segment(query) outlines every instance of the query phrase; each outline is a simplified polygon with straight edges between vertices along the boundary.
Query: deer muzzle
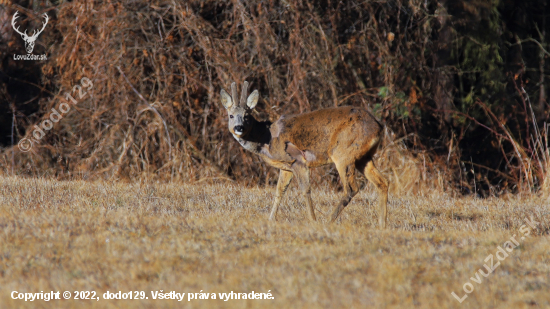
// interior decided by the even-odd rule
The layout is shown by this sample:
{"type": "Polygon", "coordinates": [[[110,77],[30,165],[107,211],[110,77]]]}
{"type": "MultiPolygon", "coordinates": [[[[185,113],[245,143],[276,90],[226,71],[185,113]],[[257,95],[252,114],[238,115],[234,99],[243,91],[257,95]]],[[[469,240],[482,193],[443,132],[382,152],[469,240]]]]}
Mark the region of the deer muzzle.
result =
{"type": "Polygon", "coordinates": [[[239,126],[235,126],[234,129],[235,134],[240,136],[241,135],[242,135],[244,131],[244,127],[241,125],[237,125],[239,126]]]}

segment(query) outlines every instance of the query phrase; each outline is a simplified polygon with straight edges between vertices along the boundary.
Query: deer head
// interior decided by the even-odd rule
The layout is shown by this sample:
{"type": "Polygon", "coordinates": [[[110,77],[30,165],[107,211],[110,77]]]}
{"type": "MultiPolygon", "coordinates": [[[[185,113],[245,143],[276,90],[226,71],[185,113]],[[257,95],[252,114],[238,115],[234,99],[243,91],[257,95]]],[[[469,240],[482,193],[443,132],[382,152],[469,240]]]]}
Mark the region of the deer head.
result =
{"type": "Polygon", "coordinates": [[[45,21],[41,30],[38,31],[34,30],[32,35],[30,36],[27,35],[27,29],[23,34],[20,30],[19,32],[19,27],[16,28],[15,22],[18,17],[18,10],[14,15],[12,19],[12,26],[15,31],[20,34],[23,39],[25,43],[25,47],[28,54],[32,53],[33,50],[35,45],[35,42],[38,36],[44,29],[48,22],[49,18],[46,13],[43,14],[45,21]]]}
{"type": "Polygon", "coordinates": [[[234,81],[231,85],[232,95],[230,96],[225,90],[221,89],[221,102],[227,111],[228,112],[229,120],[228,124],[230,132],[236,137],[244,137],[250,132],[253,122],[251,112],[258,102],[259,95],[256,89],[246,100],[247,94],[248,82],[245,80],[243,87],[240,101],[237,100],[237,89],[234,81]]]}

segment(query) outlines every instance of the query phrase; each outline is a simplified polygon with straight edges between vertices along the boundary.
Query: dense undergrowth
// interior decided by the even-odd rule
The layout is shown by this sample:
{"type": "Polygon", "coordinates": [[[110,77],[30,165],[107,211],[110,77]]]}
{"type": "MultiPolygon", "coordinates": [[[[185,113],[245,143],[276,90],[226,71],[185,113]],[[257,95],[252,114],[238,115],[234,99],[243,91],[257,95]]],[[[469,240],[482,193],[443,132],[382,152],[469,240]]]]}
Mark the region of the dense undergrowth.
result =
{"type": "MultiPolygon", "coordinates": [[[[216,180],[265,185],[274,183],[277,173],[240,147],[228,133],[225,113],[219,101],[219,89],[248,80],[260,93],[257,118],[276,120],[282,114],[299,113],[331,106],[350,105],[367,107],[387,125],[386,141],[377,161],[397,191],[416,192],[413,188],[436,187],[486,196],[506,192],[549,192],[547,177],[550,159],[548,149],[548,42],[550,36],[546,19],[550,7],[543,1],[395,1],[73,1],[3,1],[0,5],[0,90],[1,170],[6,173],[73,178],[159,179],[192,182],[216,180]],[[86,95],[27,152],[21,152],[16,143],[33,135],[34,125],[40,125],[84,77],[93,82],[86,95]],[[42,12],[50,15],[50,22],[38,41],[34,54],[48,54],[47,62],[15,61],[11,55],[25,53],[22,39],[11,30],[11,17],[16,10],[26,17],[18,22],[30,30],[40,25],[42,12]]],[[[336,183],[338,173],[332,168],[319,169],[313,177],[316,183],[336,183]]]]}

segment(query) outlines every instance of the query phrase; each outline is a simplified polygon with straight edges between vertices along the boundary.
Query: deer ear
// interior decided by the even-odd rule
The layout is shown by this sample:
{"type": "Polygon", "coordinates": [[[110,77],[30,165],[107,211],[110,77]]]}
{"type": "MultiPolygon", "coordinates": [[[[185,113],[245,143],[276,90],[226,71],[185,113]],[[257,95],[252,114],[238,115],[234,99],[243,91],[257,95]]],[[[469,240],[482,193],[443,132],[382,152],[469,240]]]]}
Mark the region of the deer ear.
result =
{"type": "Polygon", "coordinates": [[[222,89],[220,94],[221,96],[221,102],[223,106],[227,109],[229,109],[232,105],[233,107],[233,102],[231,96],[223,89],[222,89]]]}
{"type": "Polygon", "coordinates": [[[249,108],[252,109],[255,107],[258,101],[259,97],[258,90],[256,90],[250,94],[247,100],[247,103],[246,103],[249,108]]]}

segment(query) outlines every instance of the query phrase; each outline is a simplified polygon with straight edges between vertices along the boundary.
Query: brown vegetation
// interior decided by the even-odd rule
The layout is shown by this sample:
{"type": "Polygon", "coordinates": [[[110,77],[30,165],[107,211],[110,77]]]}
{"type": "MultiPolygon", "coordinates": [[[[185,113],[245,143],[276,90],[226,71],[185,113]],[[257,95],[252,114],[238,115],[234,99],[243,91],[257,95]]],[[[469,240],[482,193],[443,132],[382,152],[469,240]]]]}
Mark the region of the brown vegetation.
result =
{"type": "Polygon", "coordinates": [[[550,31],[546,31],[547,1],[429,0],[393,1],[167,1],[68,1],[0,0],[0,257],[0,308],[73,307],[122,308],[169,308],[181,305],[173,301],[83,301],[27,302],[11,299],[11,292],[68,291],[142,291],[215,292],[273,292],[274,301],[186,301],[184,307],[339,308],[486,308],[549,307],[550,155],[547,99],[550,31]],[[320,169],[311,173],[319,223],[309,223],[294,187],[282,203],[277,222],[267,222],[277,172],[243,149],[230,135],[219,95],[219,90],[247,79],[260,94],[256,117],[274,122],[281,116],[345,105],[366,108],[385,124],[381,145],[374,160],[383,174],[389,178],[388,231],[376,230],[373,186],[361,178],[358,185],[363,188],[335,223],[327,226],[331,208],[342,195],[332,188],[339,180],[335,169],[320,169]],[[483,265],[487,256],[516,234],[529,216],[541,223],[490,276],[486,277],[460,306],[450,292],[463,296],[462,287],[483,265]],[[30,31],[41,26],[43,12],[51,18],[35,46],[34,54],[47,54],[48,61],[14,61],[12,55],[26,53],[22,39],[10,27],[15,10],[22,14],[17,24],[30,31]],[[25,153],[16,145],[52,115],[68,98],[66,92],[78,101],[25,153]],[[87,93],[81,99],[77,84],[87,93]]]}
{"type": "MultiPolygon", "coordinates": [[[[401,157],[379,157],[383,160],[399,161],[399,168],[388,167],[382,171],[396,178],[405,191],[438,182],[438,187],[486,196],[508,192],[548,192],[548,145],[544,122],[549,118],[545,90],[545,38],[550,32],[541,32],[538,38],[516,42],[508,38],[507,30],[522,38],[532,33],[515,29],[508,14],[537,14],[537,1],[513,11],[509,5],[485,2],[403,1],[364,2],[264,1],[110,2],[94,1],[54,2],[49,8],[44,2],[20,1],[0,6],[0,33],[7,43],[0,46],[5,55],[24,52],[21,39],[10,32],[9,21],[16,9],[30,18],[21,20],[22,28],[40,26],[40,13],[47,12],[52,19],[40,37],[36,53],[48,53],[48,61],[37,63],[5,60],[2,65],[0,104],[12,113],[1,115],[3,145],[17,144],[20,139],[31,136],[33,131],[85,76],[93,81],[93,89],[26,154],[8,146],[1,152],[0,169],[6,173],[53,176],[61,179],[84,178],[181,180],[187,182],[228,179],[248,184],[275,184],[276,173],[239,146],[225,130],[226,121],[220,108],[219,89],[228,87],[231,81],[249,80],[260,93],[259,118],[274,120],[284,114],[295,114],[327,107],[346,105],[366,107],[387,124],[388,136],[400,138],[399,144],[390,139],[384,142],[401,149],[387,150],[401,157]],[[518,61],[530,66],[529,70],[517,68],[518,61]],[[531,107],[527,92],[537,99],[531,107]],[[412,182],[401,180],[411,174],[415,175],[412,182]],[[539,84],[527,83],[530,79],[540,80],[539,84]]],[[[336,183],[336,169],[325,169],[312,175],[315,183],[336,183]]],[[[542,17],[534,15],[520,20],[540,22],[542,17]]],[[[534,31],[538,24],[529,24],[520,28],[534,31]]]]}

